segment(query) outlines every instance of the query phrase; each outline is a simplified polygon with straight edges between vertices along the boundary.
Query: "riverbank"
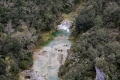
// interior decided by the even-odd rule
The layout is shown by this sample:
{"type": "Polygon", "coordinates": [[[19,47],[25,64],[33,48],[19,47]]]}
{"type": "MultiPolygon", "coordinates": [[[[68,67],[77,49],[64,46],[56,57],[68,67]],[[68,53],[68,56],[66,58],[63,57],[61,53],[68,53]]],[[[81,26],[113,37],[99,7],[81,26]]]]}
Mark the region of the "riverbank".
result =
{"type": "MultiPolygon", "coordinates": [[[[36,46],[34,50],[33,60],[34,60],[38,59],[39,53],[38,55],[39,51],[40,51],[44,48],[42,47],[49,45],[49,43],[51,43],[53,39],[54,41],[54,38],[58,35],[55,35],[59,33],[60,32],[56,29],[55,29],[53,30],[52,30],[48,32],[43,32],[40,34],[41,36],[38,40],[36,44],[36,46]]],[[[77,16],[77,12],[75,9],[75,11],[68,14],[62,14],[62,19],[67,20],[68,20],[72,21],[72,25],[73,24],[70,30],[71,30],[71,33],[74,29],[75,28],[74,24],[75,26],[74,20],[75,22],[75,17],[77,16]]],[[[75,40],[74,36],[70,35],[71,36],[67,39],[70,40],[72,42],[74,42],[74,38],[75,40]]],[[[80,6],[77,6],[77,10],[79,7],[80,6]]],[[[21,80],[23,80],[22,78],[21,80]]],[[[46,58],[45,57],[45,59],[46,59],[46,58]]],[[[31,68],[30,67],[30,69],[31,69],[31,68]]]]}
{"type": "MultiPolygon", "coordinates": [[[[49,42],[48,36],[47,39],[45,38],[48,42],[44,42],[49,44],[46,44],[34,51],[33,60],[34,60],[33,67],[31,69],[35,71],[36,73],[37,71],[37,74],[33,74],[32,77],[31,76],[32,73],[31,73],[28,75],[23,75],[28,73],[26,73],[26,70],[22,72],[22,75],[25,77],[30,77],[36,79],[38,79],[38,77],[35,77],[37,75],[41,76],[43,75],[47,76],[42,80],[46,80],[44,79],[46,78],[50,80],[56,79],[55,80],[59,79],[57,75],[58,70],[60,65],[63,64],[67,56],[67,51],[70,47],[71,46],[71,42],[68,40],[70,35],[70,31],[68,31],[70,27],[71,26],[72,26],[70,21],[66,20],[62,21],[61,25],[58,26],[58,30],[57,31],[50,34],[43,34],[46,35],[52,35],[49,38],[52,36],[53,40],[52,38],[52,41],[49,42]]],[[[25,78],[23,79],[22,77],[22,80],[25,80],[25,78]]]]}

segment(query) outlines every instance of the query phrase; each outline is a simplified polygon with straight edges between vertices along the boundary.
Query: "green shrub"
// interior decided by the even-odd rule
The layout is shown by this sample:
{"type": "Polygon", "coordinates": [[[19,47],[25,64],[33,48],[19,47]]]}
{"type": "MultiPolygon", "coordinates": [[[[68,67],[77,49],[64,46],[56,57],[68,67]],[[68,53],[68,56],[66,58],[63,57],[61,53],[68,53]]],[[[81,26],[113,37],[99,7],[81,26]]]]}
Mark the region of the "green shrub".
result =
{"type": "Polygon", "coordinates": [[[21,61],[20,62],[19,67],[24,70],[28,68],[28,61],[27,60],[23,60],[21,61]]]}
{"type": "Polygon", "coordinates": [[[82,32],[89,30],[93,25],[95,17],[95,11],[93,7],[93,5],[89,5],[87,8],[83,8],[83,9],[79,11],[78,17],[76,19],[76,29],[77,35],[82,32]]]}
{"type": "Polygon", "coordinates": [[[119,34],[117,35],[116,36],[116,40],[120,42],[120,34],[119,34]]]}
{"type": "Polygon", "coordinates": [[[23,26],[19,26],[15,29],[18,31],[23,32],[25,30],[21,27],[23,26]]]}
{"type": "Polygon", "coordinates": [[[103,21],[101,16],[97,15],[94,22],[95,26],[99,27],[98,28],[102,26],[103,25],[103,21]]]}
{"type": "Polygon", "coordinates": [[[0,75],[0,80],[8,80],[8,78],[6,76],[2,75],[0,75]]]}
{"type": "MultiPolygon", "coordinates": [[[[103,18],[106,24],[107,23],[109,25],[111,25],[107,22],[115,22],[116,25],[118,24],[116,23],[118,20],[120,16],[120,8],[116,2],[111,2],[107,3],[107,4],[104,11],[103,16],[103,18]]],[[[116,27],[117,27],[118,26],[116,26],[116,27]]]]}

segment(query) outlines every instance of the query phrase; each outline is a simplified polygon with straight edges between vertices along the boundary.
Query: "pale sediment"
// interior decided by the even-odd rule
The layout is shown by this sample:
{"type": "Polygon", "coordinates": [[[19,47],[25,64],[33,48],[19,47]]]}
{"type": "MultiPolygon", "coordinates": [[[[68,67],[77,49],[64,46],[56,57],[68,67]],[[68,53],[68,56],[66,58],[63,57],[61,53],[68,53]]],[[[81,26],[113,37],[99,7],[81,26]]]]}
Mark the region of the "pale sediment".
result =
{"type": "MultiPolygon", "coordinates": [[[[28,80],[35,80],[33,79],[38,80],[56,80],[60,79],[58,77],[58,70],[60,66],[60,65],[64,63],[67,56],[67,51],[70,47],[71,46],[71,42],[68,39],[69,36],[65,36],[64,34],[66,34],[67,33],[63,33],[63,35],[58,35],[50,44],[42,49],[38,50],[39,51],[34,52],[34,63],[32,69],[33,70],[26,70],[22,72],[24,77],[29,78],[31,78],[28,80]]],[[[64,27],[59,29],[63,29],[65,31],[69,30],[70,26],[71,26],[71,22],[67,21],[69,20],[65,20],[57,27],[62,27],[62,26],[64,27]]],[[[70,34],[68,31],[67,34],[70,34]]]]}

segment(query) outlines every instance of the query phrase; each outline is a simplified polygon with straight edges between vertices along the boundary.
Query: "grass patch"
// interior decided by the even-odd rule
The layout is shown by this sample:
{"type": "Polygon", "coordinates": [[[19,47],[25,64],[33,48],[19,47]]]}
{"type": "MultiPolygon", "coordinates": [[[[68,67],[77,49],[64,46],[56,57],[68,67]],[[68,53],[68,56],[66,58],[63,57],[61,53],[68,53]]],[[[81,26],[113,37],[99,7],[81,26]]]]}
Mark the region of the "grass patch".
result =
{"type": "Polygon", "coordinates": [[[71,35],[68,40],[72,43],[76,42],[75,41],[75,40],[74,36],[71,35]]]}
{"type": "Polygon", "coordinates": [[[64,19],[67,19],[71,21],[74,21],[74,18],[71,13],[67,14],[64,14],[62,15],[64,19]]]}
{"type": "Polygon", "coordinates": [[[41,35],[42,38],[38,40],[36,48],[41,48],[49,44],[57,35],[59,33],[57,29],[56,31],[46,32],[42,33],[42,37],[41,35]]]}
{"type": "Polygon", "coordinates": [[[41,47],[48,45],[53,39],[54,38],[50,38],[46,41],[38,44],[40,45],[38,46],[43,46],[41,47]]]}
{"type": "Polygon", "coordinates": [[[73,11],[68,14],[64,14],[64,12],[62,15],[64,19],[67,19],[71,21],[75,21],[75,18],[78,14],[77,10],[78,12],[81,7],[82,6],[78,4],[78,5],[75,6],[75,10],[74,8],[73,11]]]}

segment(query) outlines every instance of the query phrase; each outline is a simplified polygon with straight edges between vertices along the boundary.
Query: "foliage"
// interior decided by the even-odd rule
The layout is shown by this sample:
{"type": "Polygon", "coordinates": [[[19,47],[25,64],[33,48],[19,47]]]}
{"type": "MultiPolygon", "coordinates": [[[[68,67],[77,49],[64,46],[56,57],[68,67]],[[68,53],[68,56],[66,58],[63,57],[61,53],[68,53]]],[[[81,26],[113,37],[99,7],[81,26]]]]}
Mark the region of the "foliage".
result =
{"type": "MultiPolygon", "coordinates": [[[[103,13],[104,15],[103,16],[105,23],[112,22],[114,22],[116,28],[117,27],[119,26],[120,12],[120,8],[116,2],[109,2],[108,4],[107,2],[105,9],[103,13]],[[112,7],[111,8],[111,6],[112,6],[112,7]]],[[[108,27],[110,27],[112,26],[108,24],[108,27]]]]}
{"type": "Polygon", "coordinates": [[[99,67],[103,72],[105,72],[108,77],[108,80],[119,80],[119,75],[118,77],[119,71],[117,71],[117,68],[119,68],[119,63],[120,43],[116,42],[115,38],[114,40],[113,37],[113,36],[110,30],[98,28],[100,29],[97,30],[93,28],[91,29],[85,33],[81,34],[77,39],[76,41],[72,46],[69,52],[69,54],[67,60],[66,60],[64,65],[61,66],[59,71],[58,73],[60,77],[64,80],[93,80],[95,79],[95,75],[96,71],[95,70],[95,66],[99,67]]]}
{"type": "Polygon", "coordinates": [[[68,56],[64,64],[64,65],[61,66],[58,73],[59,77],[63,79],[61,80],[94,80],[95,78],[96,71],[95,70],[95,66],[97,67],[106,74],[107,78],[107,80],[119,80],[120,76],[120,58],[120,42],[119,44],[120,38],[119,34],[120,26],[120,10],[119,1],[117,0],[88,0],[90,1],[83,0],[84,2],[84,3],[78,12],[78,17],[77,15],[76,20],[75,31],[74,31],[76,38],[76,40],[71,47],[71,48],[68,52],[69,55],[68,56]],[[113,32],[112,28],[116,28],[113,30],[119,30],[113,32]]]}
{"type": "MultiPolygon", "coordinates": [[[[58,23],[62,20],[61,15],[61,13],[66,12],[70,12],[73,8],[76,1],[78,2],[77,0],[73,0],[71,3],[71,0],[6,0],[0,0],[0,80],[17,80],[19,71],[26,69],[28,69],[32,64],[32,58],[33,48],[31,48],[33,44],[35,44],[38,38],[39,37],[37,36],[42,37],[41,34],[43,32],[49,31],[55,28],[58,23]],[[70,9],[67,9],[68,8],[70,9]]],[[[52,37],[48,40],[52,40],[54,35],[52,35],[52,37]]],[[[43,43],[42,45],[44,45],[43,43]]]]}
{"type": "Polygon", "coordinates": [[[2,35],[2,37],[0,39],[0,47],[1,45],[0,53],[0,57],[1,55],[0,60],[0,75],[4,75],[2,76],[0,76],[0,78],[4,80],[5,77],[5,79],[8,78],[12,78],[9,80],[17,80],[15,79],[19,76],[15,74],[18,74],[20,68],[21,69],[27,69],[25,68],[20,67],[21,65],[22,60],[26,60],[27,65],[26,63],[25,66],[30,66],[32,63],[32,53],[26,52],[28,51],[23,50],[23,44],[21,44],[21,42],[16,38],[11,37],[7,35],[7,36],[2,35]],[[9,75],[9,76],[6,75],[10,74],[9,75]],[[23,52],[25,53],[22,53],[23,52]]]}
{"type": "Polygon", "coordinates": [[[76,19],[76,31],[77,33],[76,32],[77,35],[82,32],[84,32],[88,30],[93,26],[95,15],[95,11],[93,7],[93,5],[88,5],[90,6],[85,7],[81,10],[80,10],[77,18],[76,19]]]}
{"type": "Polygon", "coordinates": [[[95,78],[95,66],[99,67],[102,71],[106,73],[108,80],[119,80],[119,70],[117,72],[117,68],[118,69],[120,69],[119,65],[120,59],[119,61],[119,56],[120,50],[119,52],[120,44],[116,41],[119,41],[119,35],[114,35],[117,38],[113,38],[113,35],[110,30],[104,29],[106,28],[114,28],[119,27],[120,14],[119,12],[120,8],[117,2],[109,0],[110,1],[98,0],[91,0],[87,2],[86,2],[78,12],[78,15],[76,19],[76,25],[75,34],[76,32],[77,39],[70,49],[68,57],[64,65],[63,66],[65,67],[60,67],[61,70],[59,70],[59,76],[64,80],[94,80],[95,78]],[[65,72],[63,71],[62,70],[70,69],[65,72]],[[89,67],[85,66],[88,65],[89,65],[89,67]],[[80,71],[79,68],[82,68],[80,71]],[[69,66],[68,64],[69,61],[69,66]],[[65,65],[67,64],[68,66],[65,65]],[[92,74],[94,75],[89,75],[92,74]],[[101,29],[102,27],[103,29],[101,29]],[[60,75],[61,74],[63,75],[60,75]]]}
{"type": "Polygon", "coordinates": [[[116,40],[120,42],[120,35],[119,33],[116,37],[116,40]]]}

